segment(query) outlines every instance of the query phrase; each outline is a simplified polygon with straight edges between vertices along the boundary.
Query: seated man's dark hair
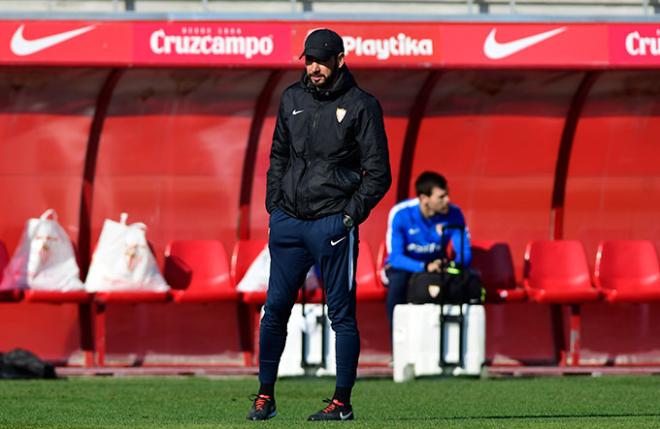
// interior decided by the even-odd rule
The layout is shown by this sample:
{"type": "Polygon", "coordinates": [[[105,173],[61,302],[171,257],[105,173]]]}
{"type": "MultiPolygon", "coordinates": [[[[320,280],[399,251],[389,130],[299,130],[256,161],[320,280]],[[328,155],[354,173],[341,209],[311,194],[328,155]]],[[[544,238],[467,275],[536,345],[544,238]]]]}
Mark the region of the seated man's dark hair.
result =
{"type": "Polygon", "coordinates": [[[447,182],[444,176],[440,174],[430,171],[425,171],[419,175],[415,182],[415,188],[417,196],[423,195],[430,196],[432,192],[433,188],[437,187],[443,190],[447,191],[447,182]]]}

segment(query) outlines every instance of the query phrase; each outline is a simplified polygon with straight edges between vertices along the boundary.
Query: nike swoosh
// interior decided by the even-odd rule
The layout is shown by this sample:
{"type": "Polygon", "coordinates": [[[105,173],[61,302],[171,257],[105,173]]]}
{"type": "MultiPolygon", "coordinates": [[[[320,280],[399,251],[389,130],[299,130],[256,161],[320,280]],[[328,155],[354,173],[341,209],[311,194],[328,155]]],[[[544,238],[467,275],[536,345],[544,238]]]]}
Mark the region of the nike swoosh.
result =
{"type": "Polygon", "coordinates": [[[294,109],[292,113],[294,116],[299,114],[303,112],[304,110],[305,109],[301,110],[296,110],[294,109]]]}
{"type": "Polygon", "coordinates": [[[23,35],[23,30],[25,25],[21,25],[15,32],[12,37],[10,44],[10,48],[13,53],[18,56],[26,56],[31,55],[76,37],[94,29],[97,26],[93,25],[44,37],[30,40],[25,39],[23,35]]]}
{"type": "Polygon", "coordinates": [[[485,40],[483,48],[484,54],[489,58],[495,60],[505,58],[561,33],[565,31],[567,27],[562,27],[556,29],[530,36],[504,43],[497,42],[495,38],[496,32],[495,28],[492,29],[485,40]]]}
{"type": "Polygon", "coordinates": [[[352,414],[352,412],[348,412],[347,414],[342,414],[344,413],[340,412],[340,419],[342,420],[346,420],[350,418],[352,414]]]}
{"type": "Polygon", "coordinates": [[[331,240],[330,244],[332,245],[330,246],[335,246],[339,243],[345,239],[346,239],[347,236],[345,236],[335,241],[333,240],[331,240]]]}

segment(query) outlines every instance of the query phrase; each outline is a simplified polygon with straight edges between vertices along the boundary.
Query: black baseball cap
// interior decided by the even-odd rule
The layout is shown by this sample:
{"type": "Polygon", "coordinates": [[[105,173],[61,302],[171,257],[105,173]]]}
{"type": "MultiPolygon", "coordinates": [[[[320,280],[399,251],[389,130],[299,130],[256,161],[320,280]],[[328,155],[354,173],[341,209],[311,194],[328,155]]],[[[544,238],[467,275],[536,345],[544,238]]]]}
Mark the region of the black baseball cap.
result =
{"type": "Polygon", "coordinates": [[[335,32],[329,29],[319,29],[310,33],[305,40],[304,49],[299,58],[305,56],[309,56],[320,60],[325,61],[345,51],[342,38],[335,32]]]}

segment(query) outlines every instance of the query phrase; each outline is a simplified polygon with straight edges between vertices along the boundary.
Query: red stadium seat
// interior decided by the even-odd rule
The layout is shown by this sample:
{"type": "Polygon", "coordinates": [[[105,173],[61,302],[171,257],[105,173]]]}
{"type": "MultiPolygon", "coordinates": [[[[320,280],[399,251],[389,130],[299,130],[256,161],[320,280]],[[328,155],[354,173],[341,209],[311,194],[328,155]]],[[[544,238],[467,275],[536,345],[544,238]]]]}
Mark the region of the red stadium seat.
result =
{"type": "Polygon", "coordinates": [[[540,240],[531,242],[526,246],[524,265],[524,285],[530,300],[540,303],[557,304],[570,304],[570,339],[567,345],[564,336],[563,318],[560,305],[554,305],[552,310],[556,357],[561,365],[579,365],[581,334],[581,303],[599,300],[600,293],[592,285],[584,248],[581,242],[572,240],[540,240]]]}
{"type": "MultiPolygon", "coordinates": [[[[107,304],[138,304],[161,303],[169,302],[172,297],[169,291],[129,290],[118,290],[116,291],[106,291],[96,292],[93,297],[94,329],[94,346],[96,357],[96,364],[99,366],[105,366],[106,340],[106,322],[107,304]]],[[[154,253],[152,243],[148,244],[153,254],[154,253]]]]}
{"type": "MultiPolygon", "coordinates": [[[[176,240],[171,242],[166,246],[164,272],[165,278],[171,288],[170,292],[175,303],[234,302],[240,305],[240,296],[236,289],[234,271],[230,270],[230,263],[224,245],[219,240],[176,240]]],[[[239,306],[239,332],[246,365],[251,363],[253,343],[249,327],[251,323],[249,319],[243,320],[248,314],[242,314],[239,306]]]]}
{"type": "MultiPolygon", "coordinates": [[[[246,365],[252,365],[256,364],[255,358],[258,352],[256,338],[255,334],[259,331],[261,306],[265,304],[267,295],[266,291],[254,291],[250,292],[240,292],[240,300],[245,306],[241,309],[240,322],[242,342],[242,346],[245,351],[244,358],[246,365]]],[[[267,245],[267,240],[239,240],[235,245],[232,253],[231,264],[231,271],[232,277],[238,285],[252,263],[259,254],[267,245]]],[[[320,289],[306,295],[306,302],[320,302],[322,297],[320,289]]],[[[302,290],[298,297],[298,302],[302,301],[302,290]]]]}
{"type": "Polygon", "coordinates": [[[359,242],[359,249],[356,272],[356,299],[359,301],[380,301],[385,298],[387,291],[378,278],[379,277],[375,268],[372,254],[367,242],[359,242]]]}
{"type": "MultiPolygon", "coordinates": [[[[235,245],[232,253],[231,266],[231,274],[238,286],[245,273],[254,260],[267,244],[267,240],[239,240],[235,245]]],[[[241,301],[247,304],[263,305],[266,300],[266,291],[254,291],[252,292],[240,292],[241,301]]],[[[305,302],[310,303],[320,303],[322,299],[322,290],[321,288],[307,292],[305,296],[305,302]]],[[[302,303],[302,290],[298,296],[297,301],[302,303]]]]}
{"type": "MultiPolygon", "coordinates": [[[[25,302],[58,304],[65,303],[88,303],[92,301],[93,295],[83,290],[77,291],[68,291],[21,289],[15,289],[0,291],[0,301],[17,301],[22,298],[25,302]]],[[[0,242],[0,281],[5,268],[9,261],[9,256],[4,243],[0,242]]]]}
{"type": "Polygon", "coordinates": [[[658,261],[658,255],[652,242],[645,240],[612,240],[599,243],[596,259],[594,278],[595,284],[602,292],[608,302],[644,302],[660,300],[660,269],[658,261]]]}
{"type": "MultiPolygon", "coordinates": [[[[260,307],[266,302],[266,291],[255,291],[253,292],[239,292],[240,300],[243,306],[239,308],[239,326],[241,330],[242,347],[244,351],[244,361],[246,365],[254,365],[257,352],[256,332],[258,332],[260,321],[260,307]]],[[[235,283],[237,286],[254,260],[267,244],[267,240],[239,240],[236,243],[232,252],[230,272],[235,283]]]]}
{"type": "Polygon", "coordinates": [[[0,291],[0,302],[17,302],[21,300],[22,298],[22,290],[13,289],[11,290],[4,290],[0,291]]]}
{"type": "Polygon", "coordinates": [[[224,247],[220,241],[212,240],[180,240],[170,242],[167,246],[165,252],[165,279],[171,287],[171,292],[174,302],[180,303],[185,302],[237,301],[238,295],[230,272],[227,254],[224,247]]]}
{"type": "MultiPolygon", "coordinates": [[[[92,302],[94,297],[93,293],[87,292],[84,290],[61,292],[63,291],[34,290],[28,289],[23,291],[23,297],[25,302],[59,304],[68,303],[78,303],[83,304],[92,302]]],[[[75,255],[79,255],[76,244],[72,243],[75,255]]]]}
{"type": "MultiPolygon", "coordinates": [[[[231,274],[237,286],[245,273],[254,260],[267,244],[267,240],[239,240],[235,245],[232,253],[231,264],[231,274]]],[[[266,291],[256,291],[252,292],[240,292],[241,299],[244,303],[261,305],[265,303],[266,297],[266,291]]]]}
{"type": "Polygon", "coordinates": [[[493,303],[502,302],[520,302],[526,299],[526,290],[516,284],[515,274],[512,255],[509,245],[506,243],[493,241],[472,241],[472,267],[479,271],[486,290],[486,300],[493,303]]]}
{"type": "MultiPolygon", "coordinates": [[[[22,291],[17,289],[12,289],[8,290],[0,290],[0,302],[15,302],[21,300],[22,296],[22,291]]],[[[4,242],[0,241],[0,281],[2,281],[3,276],[5,268],[9,262],[10,258],[4,242]]]]}
{"type": "Polygon", "coordinates": [[[527,246],[525,253],[524,278],[524,285],[528,295],[534,302],[557,304],[575,304],[585,302],[594,301],[599,298],[599,291],[594,288],[591,282],[590,273],[583,245],[579,241],[567,240],[540,240],[530,242],[527,246]]]}
{"type": "MultiPolygon", "coordinates": [[[[83,290],[66,292],[45,290],[19,289],[13,289],[0,291],[0,301],[9,302],[16,302],[23,299],[23,302],[55,304],[73,303],[82,304],[88,304],[92,302],[93,295],[83,290]]],[[[86,322],[80,322],[87,326],[81,328],[80,339],[84,349],[85,365],[93,365],[93,357],[91,331],[89,327],[89,317],[82,316],[86,322]]],[[[4,243],[0,241],[0,282],[5,268],[9,262],[9,256],[4,243]]],[[[89,315],[89,306],[80,305],[79,308],[79,315],[85,314],[89,315]]]]}
{"type": "Polygon", "coordinates": [[[61,291],[39,290],[33,290],[29,289],[23,291],[24,301],[36,303],[49,303],[53,304],[70,303],[88,303],[92,302],[94,295],[83,290],[79,291],[71,291],[65,292],[61,291]]]}
{"type": "MultiPolygon", "coordinates": [[[[94,301],[100,304],[113,303],[133,304],[144,303],[158,303],[170,301],[172,295],[167,291],[160,291],[140,290],[136,289],[134,290],[126,290],[106,291],[96,292],[94,295],[94,301]]],[[[148,241],[148,246],[154,256],[155,254],[153,244],[148,241]]]]}
{"type": "Polygon", "coordinates": [[[171,298],[169,292],[165,291],[153,291],[128,290],[124,291],[96,292],[94,296],[94,301],[101,304],[116,303],[130,304],[167,302],[171,298]]]}

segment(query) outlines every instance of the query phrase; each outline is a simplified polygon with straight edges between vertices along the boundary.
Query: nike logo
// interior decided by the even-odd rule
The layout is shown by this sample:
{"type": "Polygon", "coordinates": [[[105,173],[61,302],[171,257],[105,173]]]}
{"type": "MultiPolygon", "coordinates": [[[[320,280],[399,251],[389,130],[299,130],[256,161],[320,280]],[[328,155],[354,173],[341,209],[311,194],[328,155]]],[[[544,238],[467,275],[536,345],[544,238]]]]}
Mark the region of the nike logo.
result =
{"type": "Polygon", "coordinates": [[[414,235],[420,232],[420,229],[418,228],[410,228],[408,231],[408,232],[410,235],[414,235]]]}
{"type": "Polygon", "coordinates": [[[346,236],[345,236],[341,238],[335,241],[336,240],[331,240],[330,242],[331,246],[335,246],[342,241],[348,237],[346,236]]]}
{"type": "Polygon", "coordinates": [[[12,37],[10,44],[10,48],[13,53],[18,56],[26,56],[31,55],[76,37],[94,29],[97,26],[93,25],[48,36],[30,40],[25,39],[23,35],[23,30],[25,25],[21,25],[15,32],[12,37]]]}
{"type": "Polygon", "coordinates": [[[340,413],[340,418],[343,422],[343,420],[348,420],[352,415],[352,411],[345,414],[341,412],[340,413]]]}
{"type": "Polygon", "coordinates": [[[504,43],[501,43],[495,40],[496,30],[494,27],[486,38],[483,48],[484,54],[489,58],[495,60],[505,58],[541,42],[559,34],[565,31],[567,27],[562,27],[556,29],[504,43]]]}
{"type": "Polygon", "coordinates": [[[295,108],[292,112],[292,113],[294,116],[299,114],[303,112],[305,110],[295,110],[295,108]]]}

